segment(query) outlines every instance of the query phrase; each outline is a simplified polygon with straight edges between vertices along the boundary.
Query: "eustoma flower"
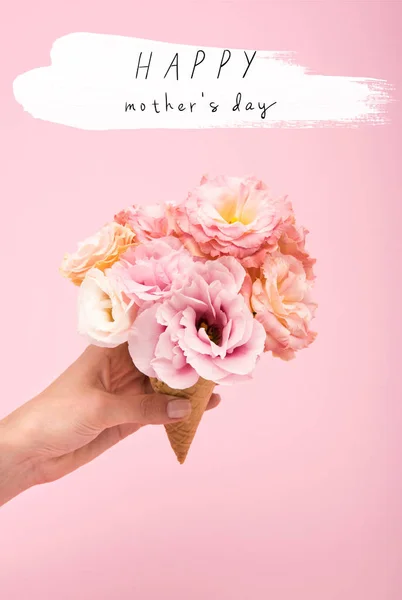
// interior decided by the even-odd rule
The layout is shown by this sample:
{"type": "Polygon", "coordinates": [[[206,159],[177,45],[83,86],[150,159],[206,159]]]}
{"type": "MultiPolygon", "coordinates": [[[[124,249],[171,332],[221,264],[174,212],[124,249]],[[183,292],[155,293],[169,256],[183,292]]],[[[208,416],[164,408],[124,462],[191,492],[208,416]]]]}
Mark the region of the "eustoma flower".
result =
{"type": "Polygon", "coordinates": [[[170,205],[166,204],[155,204],[146,206],[138,206],[134,205],[122,211],[115,216],[115,221],[120,224],[131,228],[140,242],[145,242],[149,240],[164,237],[170,234],[171,230],[169,218],[170,205]]]}
{"type": "Polygon", "coordinates": [[[156,377],[175,389],[183,389],[194,385],[199,377],[222,384],[230,384],[250,378],[257,362],[264,349],[265,333],[263,326],[254,319],[242,296],[239,292],[245,276],[244,268],[233,258],[227,257],[215,261],[199,262],[194,263],[188,283],[179,291],[164,301],[145,306],[138,316],[129,334],[129,348],[134,363],[142,372],[151,377],[156,377]]]}
{"type": "Polygon", "coordinates": [[[94,267],[102,271],[111,266],[128,247],[136,243],[135,235],[132,230],[115,222],[113,222],[104,226],[96,233],[79,244],[76,252],[72,254],[66,254],[60,269],[61,273],[77,285],[81,284],[88,270],[94,267]]]}
{"type": "Polygon", "coordinates": [[[136,368],[150,378],[149,385],[157,392],[180,397],[184,394],[191,402],[192,410],[188,419],[166,426],[168,437],[180,463],[184,461],[215,384],[230,385],[250,379],[261,356],[266,351],[285,360],[293,358],[298,350],[309,346],[317,335],[310,329],[316,306],[312,298],[314,260],[305,249],[306,229],[297,225],[292,206],[286,197],[274,198],[265,184],[255,178],[222,177],[212,179],[205,176],[184,202],[142,206],[134,205],[115,215],[114,221],[80,244],[77,253],[64,257],[62,273],[79,285],[78,329],[96,345],[111,347],[127,342],[130,355],[136,368]]]}
{"type": "Polygon", "coordinates": [[[255,280],[252,286],[250,302],[256,318],[263,325],[266,332],[265,350],[270,351],[275,355],[286,360],[293,358],[297,350],[307,347],[316,338],[316,333],[310,330],[310,324],[315,312],[316,306],[311,297],[312,282],[308,280],[302,262],[291,255],[282,255],[278,253],[274,255],[267,255],[262,268],[260,277],[255,280]]]}
{"type": "Polygon", "coordinates": [[[173,294],[178,289],[184,285],[191,270],[193,259],[189,252],[183,247],[179,240],[173,237],[167,237],[149,241],[148,243],[131,248],[120,257],[120,261],[110,269],[109,276],[122,291],[140,307],[145,302],[158,300],[173,294]]]}
{"type": "Polygon", "coordinates": [[[107,347],[114,347],[128,341],[128,333],[134,321],[138,307],[123,294],[113,283],[109,276],[96,268],[92,268],[86,275],[80,288],[78,300],[78,329],[80,333],[89,337],[91,341],[97,345],[107,347]]]}
{"type": "Polygon", "coordinates": [[[204,177],[198,187],[190,193],[186,201],[175,208],[174,219],[176,233],[193,253],[214,258],[223,255],[229,255],[241,260],[251,256],[264,249],[275,250],[285,222],[291,216],[291,207],[286,198],[274,199],[265,184],[254,178],[218,177],[212,180],[204,177]]]}
{"type": "Polygon", "coordinates": [[[316,261],[315,259],[310,256],[305,247],[305,240],[308,230],[302,227],[298,227],[295,222],[293,217],[285,226],[285,227],[278,242],[278,246],[282,254],[291,255],[302,262],[306,275],[307,279],[312,280],[315,278],[313,271],[313,267],[316,261]]]}

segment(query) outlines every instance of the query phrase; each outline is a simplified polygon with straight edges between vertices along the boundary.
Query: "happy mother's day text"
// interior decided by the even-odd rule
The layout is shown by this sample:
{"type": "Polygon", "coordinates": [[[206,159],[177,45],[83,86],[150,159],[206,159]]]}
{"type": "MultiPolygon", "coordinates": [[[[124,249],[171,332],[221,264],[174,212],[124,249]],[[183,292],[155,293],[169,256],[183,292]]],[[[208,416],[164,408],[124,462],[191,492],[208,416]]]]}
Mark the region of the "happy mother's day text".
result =
{"type": "MultiPolygon", "coordinates": [[[[146,101],[134,97],[125,102],[124,110],[127,114],[151,112],[155,114],[164,114],[173,112],[191,114],[201,109],[216,114],[220,109],[221,105],[202,90],[197,98],[184,101],[173,100],[166,90],[160,97],[146,101]]],[[[163,79],[169,81],[196,80],[198,74],[202,73],[204,63],[208,63],[207,53],[199,48],[195,53],[193,63],[182,65],[178,51],[170,60],[165,61],[165,67],[161,70],[161,64],[155,65],[154,53],[150,52],[146,58],[141,51],[138,57],[135,79],[147,80],[152,79],[153,69],[160,74],[164,73],[163,79]]],[[[235,113],[255,111],[261,119],[265,119],[268,110],[277,104],[277,102],[259,98],[247,97],[247,93],[239,91],[222,107],[235,113]]],[[[218,59],[215,55],[209,62],[207,74],[214,79],[219,80],[232,59],[232,51],[224,49],[218,59]]],[[[244,80],[249,73],[255,59],[257,51],[250,53],[243,51],[244,55],[241,65],[237,64],[239,79],[244,80]]],[[[231,76],[233,82],[233,70],[231,76]]]]}

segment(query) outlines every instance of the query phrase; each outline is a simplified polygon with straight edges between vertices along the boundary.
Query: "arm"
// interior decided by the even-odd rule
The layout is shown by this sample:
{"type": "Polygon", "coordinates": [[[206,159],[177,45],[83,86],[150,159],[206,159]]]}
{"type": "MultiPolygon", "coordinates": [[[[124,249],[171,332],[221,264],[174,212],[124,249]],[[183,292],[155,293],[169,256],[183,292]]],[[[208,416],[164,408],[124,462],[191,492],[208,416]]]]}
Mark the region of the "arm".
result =
{"type": "MultiPolygon", "coordinates": [[[[91,346],[59,377],[43,392],[0,421],[0,506],[23,491],[35,485],[56,480],[90,461],[118,442],[147,424],[166,424],[182,420],[189,416],[192,407],[187,400],[155,393],[148,379],[134,367],[126,344],[113,349],[108,349],[91,346]]],[[[213,394],[208,409],[219,404],[219,396],[213,394]]]]}
{"type": "Polygon", "coordinates": [[[22,492],[31,487],[34,483],[30,466],[29,458],[22,453],[12,440],[18,439],[18,435],[13,432],[12,427],[7,426],[6,421],[0,421],[0,507],[8,501],[22,492]]]}

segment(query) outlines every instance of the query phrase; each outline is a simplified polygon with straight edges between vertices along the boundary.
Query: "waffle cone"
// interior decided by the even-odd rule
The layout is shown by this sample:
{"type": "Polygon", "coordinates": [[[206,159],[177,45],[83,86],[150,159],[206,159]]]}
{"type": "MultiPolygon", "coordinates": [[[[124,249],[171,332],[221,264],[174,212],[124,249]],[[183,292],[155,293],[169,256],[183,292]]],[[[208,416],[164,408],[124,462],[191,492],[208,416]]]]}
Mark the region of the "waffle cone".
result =
{"type": "Polygon", "coordinates": [[[192,406],[192,412],[187,420],[175,423],[164,425],[172,448],[173,449],[180,464],[183,464],[185,460],[199,424],[216,384],[213,382],[199,378],[196,384],[189,388],[185,389],[174,389],[155,378],[151,378],[150,380],[154,390],[161,393],[183,398],[189,399],[192,406]]]}

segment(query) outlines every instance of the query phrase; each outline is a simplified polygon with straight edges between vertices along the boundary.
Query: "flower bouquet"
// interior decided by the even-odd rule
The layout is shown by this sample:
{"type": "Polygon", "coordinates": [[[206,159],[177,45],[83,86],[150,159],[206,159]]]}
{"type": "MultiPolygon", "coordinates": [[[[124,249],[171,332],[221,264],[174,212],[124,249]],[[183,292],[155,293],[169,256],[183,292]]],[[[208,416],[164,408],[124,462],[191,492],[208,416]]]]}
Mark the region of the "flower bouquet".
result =
{"type": "Polygon", "coordinates": [[[168,437],[180,463],[184,462],[198,426],[215,385],[230,385],[250,379],[262,354],[268,352],[285,360],[293,358],[297,350],[307,347],[316,337],[309,327],[316,307],[311,295],[314,278],[313,269],[314,262],[305,249],[306,230],[296,224],[292,206],[286,197],[274,198],[264,183],[254,178],[222,177],[213,178],[203,177],[199,186],[189,193],[186,201],[145,206],[134,205],[116,215],[113,221],[79,245],[77,251],[64,257],[60,272],[79,286],[78,329],[95,345],[111,347],[127,342],[134,365],[149,378],[155,390],[190,399],[193,410],[188,420],[166,425],[168,437]]]}

